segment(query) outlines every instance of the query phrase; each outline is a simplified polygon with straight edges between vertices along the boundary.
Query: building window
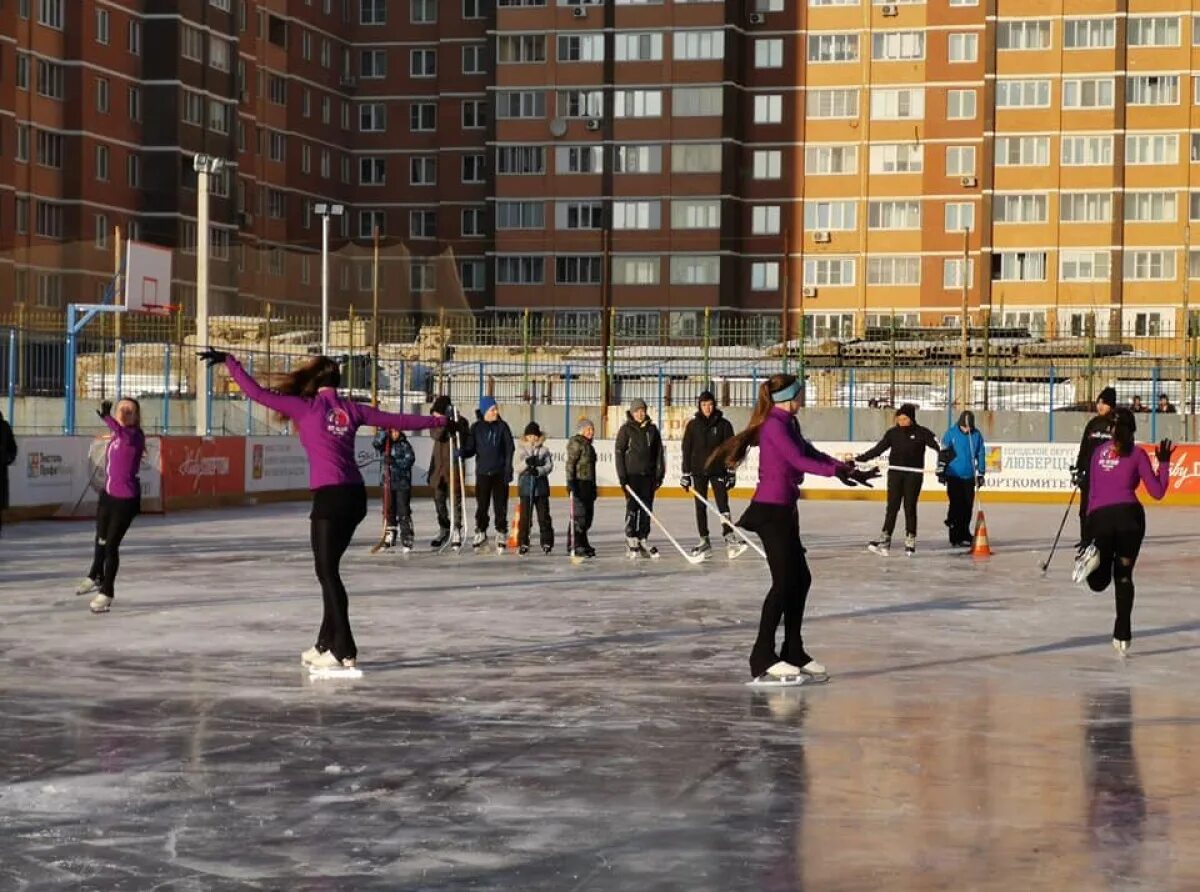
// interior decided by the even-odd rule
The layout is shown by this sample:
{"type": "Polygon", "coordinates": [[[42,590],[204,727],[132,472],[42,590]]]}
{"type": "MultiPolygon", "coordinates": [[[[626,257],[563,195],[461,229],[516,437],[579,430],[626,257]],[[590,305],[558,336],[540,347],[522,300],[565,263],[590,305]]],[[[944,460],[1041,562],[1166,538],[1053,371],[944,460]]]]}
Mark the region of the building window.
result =
{"type": "Polygon", "coordinates": [[[466,184],[477,184],[485,182],[485,155],[476,153],[462,155],[461,166],[461,181],[466,184]]]}
{"type": "Polygon", "coordinates": [[[720,229],[721,205],[720,200],[712,199],[710,200],[675,200],[671,202],[671,228],[676,229],[685,229],[689,230],[704,229],[720,229]]]}
{"type": "Polygon", "coordinates": [[[751,289],[755,291],[774,291],[779,289],[779,273],[780,263],[773,262],[755,262],[751,264],[751,289]]]}
{"type": "Polygon", "coordinates": [[[482,129],[487,126],[486,100],[463,100],[461,108],[463,129],[482,129]]]}
{"type": "Polygon", "coordinates": [[[1040,282],[1046,279],[1046,251],[1008,251],[992,253],[992,281],[1009,281],[1014,282],[1029,281],[1040,282]]]}
{"type": "Polygon", "coordinates": [[[692,30],[682,31],[676,30],[674,34],[673,54],[676,61],[695,60],[715,60],[724,58],[724,32],[720,30],[692,30]]]}
{"type": "Polygon", "coordinates": [[[516,35],[502,35],[497,38],[497,61],[502,64],[525,63],[542,63],[546,61],[546,40],[545,35],[520,34],[516,35]]]}
{"type": "Polygon", "coordinates": [[[103,45],[108,45],[110,41],[110,15],[108,10],[98,8],[95,12],[96,42],[103,45]]]}
{"type": "Polygon", "coordinates": [[[1064,136],[1061,141],[1061,163],[1066,166],[1111,166],[1113,162],[1113,136],[1064,136]]]}
{"type": "Polygon", "coordinates": [[[24,234],[28,232],[29,207],[29,199],[25,197],[17,197],[15,200],[15,231],[19,234],[24,234]]]}
{"type": "MultiPolygon", "coordinates": [[[[410,131],[415,132],[431,132],[437,129],[437,103],[412,103],[410,107],[410,131]]],[[[376,130],[383,131],[382,122],[373,117],[369,120],[362,116],[360,130],[376,130]],[[368,123],[376,126],[368,127],[368,123]]],[[[377,108],[382,115],[384,107],[381,103],[373,106],[367,105],[362,106],[362,114],[366,115],[366,108],[377,108]]]]}
{"type": "Polygon", "coordinates": [[[1038,50],[1051,48],[1051,23],[1047,20],[1018,20],[999,22],[996,28],[996,48],[1002,50],[1038,50]]]}
{"type": "Polygon", "coordinates": [[[978,35],[973,33],[951,33],[948,39],[948,49],[949,61],[953,63],[976,62],[978,57],[978,35]]]}
{"type": "Polygon", "coordinates": [[[670,284],[675,285],[720,285],[720,258],[716,256],[697,255],[695,256],[671,256],[670,261],[670,284]]]}
{"type": "Polygon", "coordinates": [[[783,40],[779,38],[767,38],[754,40],[755,68],[760,69],[778,69],[783,67],[783,40]]]}
{"type": "Polygon", "coordinates": [[[127,35],[127,44],[128,52],[135,55],[140,55],[141,51],[142,33],[141,22],[137,20],[130,20],[127,35]]]}
{"type": "Polygon", "coordinates": [[[495,208],[495,223],[497,230],[540,230],[545,228],[545,209],[542,201],[497,201],[495,208]]]}
{"type": "Polygon", "coordinates": [[[37,62],[37,91],[39,95],[58,100],[65,99],[65,85],[64,71],[63,66],[40,59],[37,62]]]}
{"type": "Polygon", "coordinates": [[[658,285],[660,281],[660,271],[661,263],[660,258],[647,256],[619,256],[613,258],[612,276],[614,285],[658,285]]]}
{"type": "Polygon", "coordinates": [[[661,205],[659,201],[639,200],[628,200],[624,201],[612,201],[612,229],[617,230],[651,230],[661,228],[661,205]]]}
{"type": "Polygon", "coordinates": [[[322,178],[327,179],[331,178],[331,156],[328,150],[322,150],[320,161],[320,174],[322,178]]]}
{"type": "Polygon", "coordinates": [[[976,118],[976,91],[972,89],[962,90],[952,89],[947,91],[947,118],[957,120],[969,120],[976,118]]]}
{"type": "Polygon", "coordinates": [[[856,229],[857,211],[857,204],[854,200],[809,199],[804,202],[804,225],[808,231],[847,231],[856,229]]]}
{"type": "Polygon", "coordinates": [[[658,32],[623,32],[615,35],[615,57],[617,61],[661,61],[663,57],[663,47],[662,34],[658,32]]]}
{"type": "Polygon", "coordinates": [[[603,150],[601,146],[565,146],[556,148],[556,174],[597,174],[603,172],[603,150]]]}
{"type": "Polygon", "coordinates": [[[544,258],[535,256],[502,256],[496,258],[496,280],[498,285],[515,285],[544,284],[544,258]]]}
{"type": "Polygon", "coordinates": [[[359,0],[360,6],[360,25],[384,25],[387,21],[387,0],[359,0]]]}
{"type": "Polygon", "coordinates": [[[35,231],[37,235],[47,238],[56,239],[62,239],[64,231],[64,221],[65,215],[63,206],[40,200],[36,204],[36,224],[35,231]]]}
{"type": "Polygon", "coordinates": [[[919,173],[923,171],[923,145],[911,143],[899,144],[877,144],[870,147],[869,163],[871,174],[886,174],[919,173]]]}
{"type": "Polygon", "coordinates": [[[1003,79],[996,82],[996,108],[1048,108],[1050,103],[1050,82],[1046,80],[1023,80],[1003,79]]]}
{"type": "Polygon", "coordinates": [[[872,59],[877,61],[921,60],[925,55],[925,44],[924,33],[920,31],[894,31],[890,32],[875,32],[872,36],[872,59]]]}
{"type": "Polygon", "coordinates": [[[946,176],[966,176],[973,175],[975,171],[975,146],[948,146],[946,150],[946,176]]]}
{"type": "Polygon", "coordinates": [[[269,148],[268,156],[270,161],[282,163],[286,158],[286,146],[287,138],[285,134],[274,131],[270,131],[268,140],[269,148]]]}
{"type": "Polygon", "coordinates": [[[602,280],[602,258],[597,256],[561,256],[556,258],[556,273],[555,280],[557,284],[592,285],[600,285],[602,280]]]}
{"type": "Polygon", "coordinates": [[[462,5],[462,18],[465,20],[476,20],[484,18],[483,4],[483,0],[463,0],[462,5]]]}
{"type": "Polygon", "coordinates": [[[364,79],[377,79],[386,77],[387,69],[387,50],[365,50],[360,52],[360,77],[364,79]]]}
{"type": "Polygon", "coordinates": [[[1176,164],[1178,160],[1178,134],[1149,134],[1145,135],[1130,135],[1126,137],[1126,164],[1176,164]]]}
{"type": "Polygon", "coordinates": [[[377,229],[381,236],[386,232],[385,223],[386,219],[385,212],[381,210],[363,210],[358,213],[359,233],[359,239],[372,239],[377,229]]]}
{"type": "Polygon", "coordinates": [[[415,49],[410,51],[410,76],[414,78],[428,78],[435,77],[437,72],[437,51],[433,49],[415,49]]]}
{"type": "Polygon", "coordinates": [[[1111,253],[1106,250],[1072,250],[1062,249],[1059,256],[1060,266],[1060,277],[1063,281],[1084,282],[1107,282],[1111,276],[1111,253]]]}
{"type": "Polygon", "coordinates": [[[465,237],[482,237],[485,233],[485,212],[483,208],[468,208],[461,211],[461,234],[465,237]]]}
{"type": "Polygon", "coordinates": [[[541,91],[498,91],[496,95],[496,119],[544,118],[545,114],[545,94],[541,91]]]}
{"type": "Polygon", "coordinates": [[[599,62],[604,60],[604,38],[602,34],[574,34],[572,35],[559,35],[557,39],[557,59],[561,62],[599,62]]]}
{"type": "Polygon", "coordinates": [[[496,174],[519,174],[524,175],[545,173],[545,148],[540,146],[499,146],[496,150],[496,174]]]}
{"type": "Polygon", "coordinates": [[[751,232],[755,235],[773,235],[780,233],[780,216],[781,208],[777,205],[759,205],[752,207],[751,222],[751,232]]]}
{"type": "Polygon", "coordinates": [[[231,69],[231,51],[229,42],[212,35],[209,42],[209,64],[213,69],[228,73],[231,69]]]}
{"type": "Polygon", "coordinates": [[[1128,20],[1128,42],[1131,47],[1154,46],[1180,46],[1180,16],[1131,16],[1128,20]]]}
{"type": "Polygon", "coordinates": [[[1110,222],[1112,218],[1112,193],[1098,192],[1082,193],[1062,193],[1060,197],[1060,221],[1064,223],[1089,223],[1110,222]]]}
{"type": "Polygon", "coordinates": [[[94,246],[98,249],[103,249],[107,248],[109,235],[107,215],[102,214],[95,215],[95,231],[94,246]]]}
{"type": "Polygon", "coordinates": [[[180,42],[180,50],[182,57],[194,61],[202,62],[204,53],[204,34],[200,29],[184,24],[181,29],[180,42]]]}
{"type": "Polygon", "coordinates": [[[807,47],[807,58],[810,63],[829,63],[852,62],[857,61],[859,57],[858,34],[830,33],[832,34],[812,34],[808,36],[807,47]]]}
{"type": "Polygon", "coordinates": [[[854,119],[858,117],[858,88],[846,88],[844,89],[817,89],[808,91],[806,98],[806,117],[815,119],[822,118],[854,119]]]}
{"type": "Polygon", "coordinates": [[[919,229],[921,224],[921,202],[916,200],[879,200],[868,202],[868,225],[869,229],[894,230],[919,229]]]}
{"type": "Polygon", "coordinates": [[[432,24],[436,23],[438,19],[437,0],[410,0],[410,22],[413,24],[432,24]]]}
{"type": "Polygon", "coordinates": [[[556,220],[556,228],[560,230],[597,230],[603,227],[603,207],[600,201],[561,201],[556,204],[555,210],[556,220]]]}
{"type": "Polygon", "coordinates": [[[872,89],[871,94],[871,119],[876,120],[889,120],[916,119],[924,117],[924,88],[908,88],[906,89],[872,89]]]}
{"type": "Polygon", "coordinates": [[[427,209],[409,211],[409,230],[410,238],[417,239],[432,239],[437,237],[437,215],[435,210],[427,209]]]}
{"type": "Polygon", "coordinates": [[[1140,192],[1128,191],[1125,197],[1125,221],[1130,222],[1175,222],[1177,215],[1177,201],[1175,192],[1140,192]]]}
{"type": "Polygon", "coordinates": [[[719,173],[722,168],[722,146],[718,144],[677,144],[671,146],[671,169],[673,173],[719,173]]]}
{"type": "Polygon", "coordinates": [[[1124,278],[1128,280],[1157,281],[1175,280],[1175,250],[1127,250],[1124,255],[1124,278]]]}
{"type": "MultiPolygon", "coordinates": [[[[943,263],[943,289],[960,289],[964,286],[963,272],[964,264],[962,259],[946,259],[943,263]]],[[[967,263],[967,287],[974,283],[974,274],[975,264],[974,259],[969,259],[967,263]]]]}
{"type": "Polygon", "coordinates": [[[719,116],[723,113],[723,89],[719,87],[675,87],[672,92],[672,114],[676,117],[719,116]]]}
{"type": "Polygon", "coordinates": [[[110,108],[110,104],[109,81],[105,78],[96,78],[96,97],[95,99],[97,112],[107,114],[110,108]]]}
{"type": "Polygon", "coordinates": [[[38,23],[47,27],[62,30],[64,22],[64,0],[38,0],[38,23]]]}
{"type": "Polygon", "coordinates": [[[217,133],[228,134],[233,116],[233,106],[210,98],[209,103],[209,129],[217,133]]]}
{"type": "Polygon", "coordinates": [[[752,166],[754,179],[763,179],[768,180],[781,178],[782,156],[781,150],[755,150],[753,154],[753,162],[752,166]]]}
{"type": "Polygon", "coordinates": [[[993,220],[997,223],[1043,223],[1047,221],[1048,203],[1046,195],[1030,194],[1005,194],[995,196],[993,202],[993,220]]]}
{"type": "Polygon", "coordinates": [[[808,286],[852,286],[855,282],[855,262],[854,258],[836,257],[809,257],[804,260],[804,284],[808,286]]]}
{"type": "Polygon", "coordinates": [[[915,256],[885,256],[883,257],[870,257],[867,261],[867,285],[920,285],[920,258],[915,256]]]}
{"type": "MultiPolygon", "coordinates": [[[[359,128],[361,132],[386,132],[386,105],[382,103],[364,103],[359,106],[359,128]]],[[[411,106],[413,125],[413,130],[433,129],[436,125],[436,104],[423,105],[415,104],[411,106]],[[417,125],[426,118],[417,110],[429,108],[433,113],[431,117],[433,122],[428,127],[417,125]]]]}
{"type": "Polygon", "coordinates": [[[974,204],[967,202],[948,202],[945,206],[945,231],[951,233],[960,233],[965,230],[974,230],[974,204]]]}
{"type": "Polygon", "coordinates": [[[29,69],[30,57],[24,53],[17,53],[15,65],[15,80],[17,89],[27,90],[29,85],[29,69]]]}
{"type": "Polygon", "coordinates": [[[23,163],[27,163],[29,159],[29,126],[22,124],[16,124],[16,145],[15,158],[17,162],[23,163]]]}
{"type": "Polygon", "coordinates": [[[1114,103],[1114,78],[1077,78],[1075,79],[1064,79],[1062,89],[1062,108],[1067,109],[1092,108],[1112,108],[1114,103]]]}
{"type": "Polygon", "coordinates": [[[634,89],[632,90],[616,90],[613,95],[614,101],[614,115],[618,118],[643,118],[660,117],[662,113],[662,90],[650,90],[634,89]]]}
{"type": "Polygon", "coordinates": [[[1046,166],[1049,162],[1049,137],[1017,137],[997,137],[995,141],[995,166],[1046,166]]]}
{"type": "Polygon", "coordinates": [[[107,182],[110,177],[110,166],[109,161],[110,155],[108,146],[97,146],[95,154],[96,174],[96,179],[103,182],[107,182]]]}
{"type": "Polygon", "coordinates": [[[64,140],[62,135],[46,131],[36,130],[36,140],[37,162],[40,166],[57,169],[61,169],[63,165],[64,149],[64,140]]]}
{"type": "Polygon", "coordinates": [[[486,284],[486,267],[484,262],[479,260],[465,260],[459,262],[459,274],[463,290],[469,292],[477,292],[485,290],[486,284]]]}
{"type": "Polygon", "coordinates": [[[1126,82],[1127,101],[1131,105],[1179,105],[1179,77],[1175,75],[1146,75],[1138,76],[1130,75],[1126,82]]]}
{"type": "Polygon", "coordinates": [[[662,168],[662,147],[658,145],[620,145],[613,148],[613,169],[614,173],[641,174],[660,173],[662,168]]]}
{"type": "Polygon", "coordinates": [[[754,96],[754,105],[753,120],[755,124],[778,124],[782,122],[782,94],[760,94],[754,96]]]}
{"type": "Polygon", "coordinates": [[[482,45],[468,45],[461,48],[462,74],[476,75],[486,73],[486,47],[482,45]]]}
{"type": "Polygon", "coordinates": [[[386,162],[384,158],[364,157],[359,159],[360,167],[360,185],[371,186],[382,186],[386,184],[386,162]]]}
{"type": "Polygon", "coordinates": [[[37,277],[37,288],[36,305],[41,308],[60,309],[63,305],[63,281],[64,277],[60,274],[41,273],[37,277]]]}
{"type": "Polygon", "coordinates": [[[272,219],[284,219],[286,215],[286,207],[285,194],[280,190],[269,188],[266,190],[267,200],[268,216],[272,219]]]}
{"type": "Polygon", "coordinates": [[[140,158],[136,155],[132,154],[127,157],[127,183],[130,188],[136,188],[140,187],[140,158]]]}
{"type": "Polygon", "coordinates": [[[557,112],[560,117],[573,118],[598,118],[604,115],[603,90],[568,90],[557,92],[557,112]]]}
{"type": "Polygon", "coordinates": [[[415,156],[410,158],[410,185],[419,186],[427,186],[436,185],[437,179],[437,159],[433,156],[415,156]]]}
{"type": "Polygon", "coordinates": [[[1087,19],[1069,19],[1064,22],[1063,43],[1065,49],[1111,48],[1115,46],[1115,19],[1085,18],[1087,19]]]}

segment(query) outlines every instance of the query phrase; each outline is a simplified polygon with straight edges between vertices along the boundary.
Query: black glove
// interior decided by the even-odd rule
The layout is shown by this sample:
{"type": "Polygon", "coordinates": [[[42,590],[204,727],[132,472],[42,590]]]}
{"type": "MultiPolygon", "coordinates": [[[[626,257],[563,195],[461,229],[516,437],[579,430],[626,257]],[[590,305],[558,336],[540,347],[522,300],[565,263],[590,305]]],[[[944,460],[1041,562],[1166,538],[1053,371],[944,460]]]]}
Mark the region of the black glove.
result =
{"type": "Polygon", "coordinates": [[[845,485],[852,487],[858,485],[874,488],[869,481],[879,477],[879,468],[872,468],[865,471],[848,464],[840,466],[834,475],[845,485]]]}
{"type": "Polygon", "coordinates": [[[530,473],[535,473],[540,465],[540,463],[535,456],[530,456],[525,460],[526,467],[530,473]]]}
{"type": "Polygon", "coordinates": [[[1083,488],[1086,484],[1087,475],[1082,469],[1074,465],[1070,467],[1072,487],[1083,488]]]}
{"type": "Polygon", "coordinates": [[[1172,441],[1164,438],[1159,444],[1155,452],[1155,455],[1160,464],[1165,463],[1169,465],[1172,453],[1175,447],[1172,441]]]}
{"type": "Polygon", "coordinates": [[[693,476],[689,473],[684,473],[680,479],[680,487],[686,491],[691,489],[693,485],[693,476]]]}
{"type": "Polygon", "coordinates": [[[655,481],[655,491],[660,488],[663,484],[663,480],[664,479],[660,478],[655,481]]]}
{"type": "Polygon", "coordinates": [[[210,367],[220,364],[223,364],[229,355],[227,352],[222,351],[209,347],[202,351],[197,352],[197,357],[205,361],[210,367]]]}
{"type": "Polygon", "coordinates": [[[628,485],[628,480],[623,478],[618,478],[618,482],[620,487],[624,491],[628,485]]]}
{"type": "Polygon", "coordinates": [[[978,474],[975,479],[976,488],[982,488],[985,483],[985,476],[982,474],[978,474]]]}
{"type": "Polygon", "coordinates": [[[736,487],[737,481],[736,473],[731,472],[727,472],[724,477],[724,484],[727,491],[732,490],[736,487]]]}
{"type": "Polygon", "coordinates": [[[100,407],[97,411],[97,415],[102,419],[110,416],[113,404],[110,400],[104,400],[100,405],[100,407]]]}
{"type": "Polygon", "coordinates": [[[568,480],[566,483],[566,490],[569,496],[575,497],[576,493],[576,484],[574,480],[568,480]]]}
{"type": "Polygon", "coordinates": [[[936,475],[937,482],[941,485],[947,485],[947,477],[943,469],[939,469],[936,475]]]}

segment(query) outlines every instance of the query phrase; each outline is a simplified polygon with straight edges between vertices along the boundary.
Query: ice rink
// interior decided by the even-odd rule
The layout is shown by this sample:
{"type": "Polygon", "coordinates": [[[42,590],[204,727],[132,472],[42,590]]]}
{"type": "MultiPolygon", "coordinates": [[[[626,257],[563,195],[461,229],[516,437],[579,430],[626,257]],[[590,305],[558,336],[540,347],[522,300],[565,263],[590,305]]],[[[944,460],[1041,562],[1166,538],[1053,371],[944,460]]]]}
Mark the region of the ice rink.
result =
{"type": "MultiPolygon", "coordinates": [[[[689,568],[656,532],[662,560],[627,562],[620,537],[622,508],[612,499],[599,505],[594,539],[602,559],[577,568],[565,558],[566,502],[553,503],[560,541],[554,556],[434,555],[425,550],[433,529],[430,503],[417,500],[418,553],[367,555],[379,532],[376,502],[343,565],[364,678],[312,682],[298,663],[321,617],[308,547],[306,503],[138,518],[126,540],[112,614],[93,617],[72,590],[89,565],[91,528],[86,522],[9,525],[0,541],[0,890],[709,890],[1104,890],[1200,888],[1199,509],[1153,508],[1137,577],[1133,655],[1124,663],[1111,650],[1112,595],[1094,596],[1069,582],[1073,519],[1048,577],[1038,572],[1063,506],[988,506],[994,557],[982,563],[948,552],[940,504],[922,503],[920,553],[880,559],[862,548],[881,520],[881,503],[801,501],[801,526],[814,576],[804,641],[833,676],[827,685],[764,693],[747,688],[747,658],[769,576],[753,553],[689,568]]],[[[695,539],[690,502],[660,501],[665,520],[689,547],[695,539]]]]}

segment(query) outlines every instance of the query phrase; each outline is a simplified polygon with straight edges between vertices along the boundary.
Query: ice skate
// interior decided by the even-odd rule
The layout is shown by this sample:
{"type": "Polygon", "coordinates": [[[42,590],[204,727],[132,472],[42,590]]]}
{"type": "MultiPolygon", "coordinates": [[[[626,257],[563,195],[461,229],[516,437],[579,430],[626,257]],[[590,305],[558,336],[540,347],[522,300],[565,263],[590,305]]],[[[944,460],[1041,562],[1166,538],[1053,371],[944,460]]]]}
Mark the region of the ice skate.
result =
{"type": "Polygon", "coordinates": [[[474,533],[471,544],[473,548],[477,551],[487,544],[487,532],[478,530],[474,533]]]}
{"type": "Polygon", "coordinates": [[[639,548],[641,556],[650,559],[659,559],[659,552],[656,547],[649,544],[643,539],[639,541],[639,548]]]}
{"type": "Polygon", "coordinates": [[[869,542],[867,547],[869,551],[880,556],[887,557],[890,553],[890,537],[882,535],[879,539],[869,542]]]}
{"type": "Polygon", "coordinates": [[[76,588],[75,593],[78,596],[89,594],[98,590],[100,582],[89,577],[82,580],[76,588]]]}
{"type": "Polygon", "coordinates": [[[430,547],[435,550],[443,548],[450,538],[450,528],[441,528],[436,537],[430,542],[430,547]]]}
{"type": "Polygon", "coordinates": [[[526,556],[530,550],[528,545],[520,545],[518,549],[518,554],[521,556],[526,556]]]}
{"type": "Polygon", "coordinates": [[[462,546],[462,535],[461,530],[456,530],[452,536],[450,541],[450,545],[453,551],[458,552],[462,546]]]}
{"type": "Polygon", "coordinates": [[[745,552],[749,548],[749,544],[743,540],[731,531],[724,534],[724,540],[726,545],[728,557],[731,560],[735,559],[745,552]]]}
{"type": "Polygon", "coordinates": [[[1114,638],[1112,642],[1113,647],[1119,656],[1123,658],[1127,657],[1131,643],[1130,641],[1124,641],[1114,638]]]}
{"type": "Polygon", "coordinates": [[[301,653],[301,664],[306,666],[311,664],[319,657],[321,653],[316,646],[313,646],[301,653]]]}
{"type": "Polygon", "coordinates": [[[799,668],[785,661],[780,660],[771,666],[764,672],[747,684],[751,686],[759,686],[780,687],[804,684],[805,678],[799,668]]]}
{"type": "Polygon", "coordinates": [[[506,550],[506,544],[502,537],[498,536],[496,542],[495,546],[495,550],[497,555],[503,555],[506,550]]]}
{"type": "Polygon", "coordinates": [[[1072,579],[1075,584],[1080,585],[1086,584],[1087,577],[1100,565],[1100,553],[1094,544],[1088,544],[1076,559],[1072,574],[1072,579]]]}
{"type": "Polygon", "coordinates": [[[308,664],[310,676],[320,678],[361,678],[362,672],[358,669],[354,658],[338,659],[333,655],[332,651],[325,651],[308,664]]]}
{"type": "Polygon", "coordinates": [[[548,544],[543,544],[542,547],[543,554],[547,555],[552,554],[553,546],[548,544]]]}
{"type": "Polygon", "coordinates": [[[388,527],[385,531],[382,544],[384,549],[390,549],[396,545],[397,531],[394,527],[388,527]]]}
{"type": "Polygon", "coordinates": [[[629,560],[636,560],[642,556],[641,544],[640,540],[635,537],[630,536],[626,536],[626,540],[627,550],[626,555],[629,560]]]}
{"type": "Polygon", "coordinates": [[[401,546],[402,552],[406,554],[411,553],[414,547],[414,537],[410,534],[406,534],[401,536],[401,546]]]}
{"type": "Polygon", "coordinates": [[[915,535],[905,535],[905,556],[910,558],[914,556],[916,551],[916,539],[915,535]]]}
{"type": "Polygon", "coordinates": [[[803,674],[811,677],[816,680],[822,680],[827,678],[828,674],[825,666],[814,660],[811,659],[798,669],[803,674]]]}
{"type": "Polygon", "coordinates": [[[90,602],[89,607],[90,611],[94,614],[108,613],[110,610],[113,598],[107,594],[100,593],[90,602]]]}
{"type": "Polygon", "coordinates": [[[691,551],[691,556],[700,556],[706,558],[711,557],[712,548],[709,536],[703,536],[691,551]]]}

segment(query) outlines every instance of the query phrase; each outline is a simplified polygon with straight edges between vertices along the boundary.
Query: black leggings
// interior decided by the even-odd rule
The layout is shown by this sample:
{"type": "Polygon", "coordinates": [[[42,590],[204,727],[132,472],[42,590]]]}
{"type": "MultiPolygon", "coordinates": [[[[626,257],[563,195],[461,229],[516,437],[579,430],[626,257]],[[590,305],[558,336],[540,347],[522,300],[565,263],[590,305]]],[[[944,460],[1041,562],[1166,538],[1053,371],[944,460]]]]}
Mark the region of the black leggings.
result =
{"type": "Polygon", "coordinates": [[[99,497],[93,561],[87,576],[99,584],[99,592],[115,598],[114,586],[120,563],[119,547],[134,519],[140,512],[140,498],[115,498],[102,491],[99,497]]]}
{"type": "Polygon", "coordinates": [[[972,539],[970,528],[972,509],[974,504],[975,480],[947,476],[946,481],[949,506],[945,523],[949,530],[949,541],[953,544],[972,539]]]}
{"type": "MultiPolygon", "coordinates": [[[[711,501],[715,503],[720,514],[728,515],[730,511],[728,495],[723,476],[719,475],[709,476],[698,474],[693,476],[693,486],[696,493],[707,499],[710,483],[713,491],[713,497],[711,501]]],[[[708,515],[709,508],[697,499],[693,499],[698,533],[702,537],[709,537],[708,515]]],[[[728,534],[732,530],[722,521],[722,534],[728,534]]]]}
{"type": "Polygon", "coordinates": [[[915,536],[917,532],[917,504],[923,481],[923,474],[907,471],[890,470],[888,474],[887,504],[882,531],[889,539],[893,533],[900,508],[903,502],[907,535],[915,536]]]}
{"type": "Polygon", "coordinates": [[[772,583],[763,605],[758,632],[750,657],[750,669],[752,677],[758,677],[780,659],[800,668],[812,660],[803,648],[802,625],[806,601],[812,580],[798,528],[798,513],[795,505],[774,505],[752,502],[738,522],[739,526],[757,533],[762,541],[770,570],[772,583]],[[775,637],[781,618],[784,625],[783,647],[776,654],[775,637]]]}
{"type": "Polygon", "coordinates": [[[1093,592],[1103,592],[1110,583],[1114,583],[1116,616],[1112,638],[1122,641],[1132,641],[1131,620],[1134,597],[1133,571],[1145,534],[1145,512],[1140,504],[1126,503],[1102,508],[1087,516],[1087,526],[1100,555],[1100,563],[1086,581],[1093,592]]]}
{"type": "Polygon", "coordinates": [[[316,643],[318,651],[331,650],[337,659],[356,658],[357,650],[351,630],[348,613],[348,596],[340,576],[340,561],[351,541],[358,524],[366,517],[367,501],[365,486],[360,483],[323,487],[314,491],[310,521],[310,536],[316,574],[322,589],[324,612],[316,643]]]}
{"type": "Polygon", "coordinates": [[[489,503],[491,507],[496,531],[501,536],[507,536],[508,482],[503,474],[477,474],[475,486],[477,503],[475,518],[475,528],[477,532],[487,532],[489,517],[489,503]]]}

